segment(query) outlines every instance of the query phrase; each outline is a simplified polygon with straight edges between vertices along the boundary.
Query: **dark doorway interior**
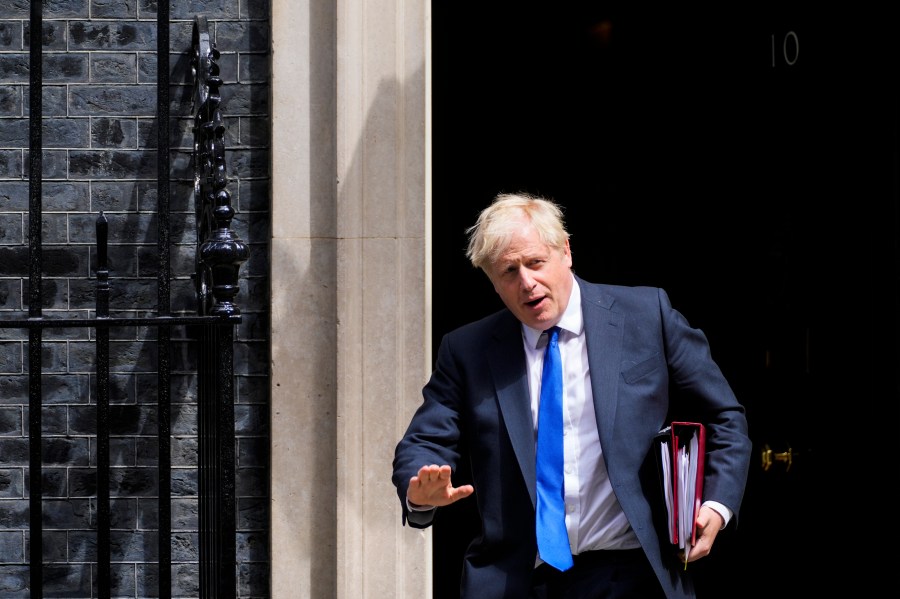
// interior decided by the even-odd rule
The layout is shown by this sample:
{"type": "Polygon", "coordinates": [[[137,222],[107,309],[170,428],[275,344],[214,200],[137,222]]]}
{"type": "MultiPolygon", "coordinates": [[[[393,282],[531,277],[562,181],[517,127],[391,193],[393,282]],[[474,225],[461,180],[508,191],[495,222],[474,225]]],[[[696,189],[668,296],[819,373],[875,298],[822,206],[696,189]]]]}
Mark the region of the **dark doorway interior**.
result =
{"type": "MultiPolygon", "coordinates": [[[[872,547],[897,533],[891,498],[883,493],[895,469],[888,466],[894,426],[898,421],[898,110],[899,40],[888,14],[796,10],[757,4],[730,7],[723,13],[676,10],[633,15],[602,3],[563,9],[542,5],[482,3],[476,11],[448,2],[433,2],[434,256],[434,343],[448,330],[501,307],[485,277],[464,261],[465,230],[496,192],[524,190],[548,195],[565,205],[576,272],[592,281],[663,286],[690,321],[708,334],[715,355],[747,408],[757,455],[738,529],[721,535],[715,555],[696,565],[703,597],[851,596],[887,582],[887,556],[872,547]],[[764,450],[780,458],[764,470],[764,450]]],[[[476,531],[471,505],[445,509],[435,527],[435,597],[456,597],[459,559],[468,536],[476,531]]]]}

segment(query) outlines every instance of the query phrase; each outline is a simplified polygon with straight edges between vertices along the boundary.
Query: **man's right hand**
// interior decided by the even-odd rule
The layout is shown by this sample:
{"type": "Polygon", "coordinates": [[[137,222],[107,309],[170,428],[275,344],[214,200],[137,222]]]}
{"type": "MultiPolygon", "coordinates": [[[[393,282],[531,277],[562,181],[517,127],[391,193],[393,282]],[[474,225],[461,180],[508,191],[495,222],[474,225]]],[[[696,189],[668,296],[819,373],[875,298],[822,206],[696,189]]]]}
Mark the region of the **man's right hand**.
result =
{"type": "Polygon", "coordinates": [[[438,507],[448,505],[471,495],[475,488],[471,485],[463,485],[454,489],[451,480],[451,469],[449,465],[439,466],[435,464],[421,467],[416,476],[411,477],[407,492],[407,500],[412,504],[419,507],[438,507]]]}

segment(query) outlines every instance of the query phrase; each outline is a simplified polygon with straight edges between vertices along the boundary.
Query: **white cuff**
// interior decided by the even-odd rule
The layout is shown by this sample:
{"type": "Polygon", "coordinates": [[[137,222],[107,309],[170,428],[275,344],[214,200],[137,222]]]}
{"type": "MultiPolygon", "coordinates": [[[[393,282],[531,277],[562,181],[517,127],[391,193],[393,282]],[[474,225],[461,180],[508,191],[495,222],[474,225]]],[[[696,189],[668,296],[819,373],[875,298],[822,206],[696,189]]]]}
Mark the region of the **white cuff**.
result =
{"type": "Polygon", "coordinates": [[[407,496],[406,501],[406,506],[409,511],[420,512],[427,512],[436,509],[436,506],[422,506],[415,504],[411,503],[407,496]]]}
{"type": "Polygon", "coordinates": [[[733,514],[732,510],[731,510],[721,503],[709,500],[711,501],[706,501],[702,504],[709,507],[718,513],[722,516],[724,522],[721,529],[724,529],[732,518],[733,514]]]}

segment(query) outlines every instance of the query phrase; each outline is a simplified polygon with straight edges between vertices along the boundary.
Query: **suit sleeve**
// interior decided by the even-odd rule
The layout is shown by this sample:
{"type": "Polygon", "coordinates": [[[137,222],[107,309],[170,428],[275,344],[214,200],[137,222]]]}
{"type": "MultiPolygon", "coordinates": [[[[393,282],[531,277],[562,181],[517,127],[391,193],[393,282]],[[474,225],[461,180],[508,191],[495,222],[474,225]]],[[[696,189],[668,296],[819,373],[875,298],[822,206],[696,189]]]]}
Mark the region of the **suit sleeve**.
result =
{"type": "Polygon", "coordinates": [[[460,430],[461,372],[451,350],[451,339],[449,335],[443,338],[440,345],[435,369],[423,390],[423,401],[413,416],[405,433],[395,449],[392,480],[396,488],[402,507],[404,523],[417,528],[424,528],[432,524],[436,510],[420,511],[409,511],[406,502],[406,494],[410,478],[415,475],[422,466],[433,464],[450,466],[455,474],[460,457],[460,430]]]}
{"type": "Polygon", "coordinates": [[[739,402],[717,363],[713,359],[708,341],[702,330],[690,326],[682,314],[673,308],[665,291],[659,289],[659,301],[670,377],[672,409],[682,419],[700,420],[707,427],[707,453],[704,474],[704,500],[717,501],[731,509],[736,523],[748,475],[752,449],[744,407],[739,402]]]}

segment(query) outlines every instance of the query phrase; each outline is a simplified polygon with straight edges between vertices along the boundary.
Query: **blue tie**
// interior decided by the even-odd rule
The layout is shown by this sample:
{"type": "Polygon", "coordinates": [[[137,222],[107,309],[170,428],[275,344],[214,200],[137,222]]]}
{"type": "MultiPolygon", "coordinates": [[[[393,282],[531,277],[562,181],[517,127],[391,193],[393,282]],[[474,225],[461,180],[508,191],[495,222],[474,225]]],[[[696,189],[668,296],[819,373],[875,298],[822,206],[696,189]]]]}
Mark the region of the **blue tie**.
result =
{"type": "Polygon", "coordinates": [[[563,446],[562,369],[558,343],[559,327],[553,327],[547,331],[548,339],[544,357],[540,397],[536,454],[536,476],[537,488],[536,529],[539,554],[542,560],[562,572],[572,567],[573,562],[570,550],[565,522],[563,471],[564,455],[563,446]]]}

